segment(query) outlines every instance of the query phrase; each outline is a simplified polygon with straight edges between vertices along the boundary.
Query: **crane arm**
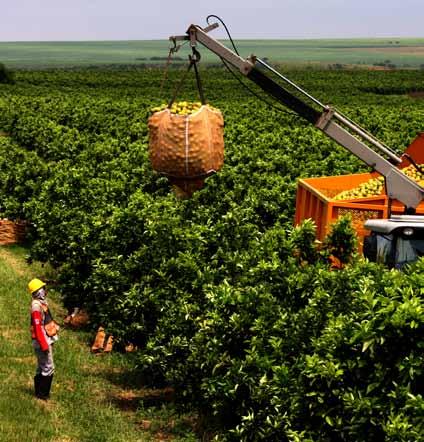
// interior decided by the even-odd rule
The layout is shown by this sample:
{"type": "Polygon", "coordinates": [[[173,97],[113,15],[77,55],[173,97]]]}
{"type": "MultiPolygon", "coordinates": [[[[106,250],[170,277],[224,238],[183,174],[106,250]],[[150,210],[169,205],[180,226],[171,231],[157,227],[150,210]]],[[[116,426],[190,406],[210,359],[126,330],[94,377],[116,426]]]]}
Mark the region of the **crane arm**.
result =
{"type": "Polygon", "coordinates": [[[405,209],[409,212],[414,212],[415,208],[424,200],[424,190],[418,184],[403,173],[396,166],[403,161],[397,154],[370,134],[332,108],[324,105],[290,80],[283,76],[262,60],[254,56],[244,59],[208,34],[212,30],[218,27],[217,22],[205,28],[195,25],[190,25],[185,35],[169,37],[175,43],[181,40],[188,40],[193,50],[199,42],[223,60],[239,70],[242,74],[255,83],[263,90],[271,95],[277,100],[318,128],[328,136],[368,165],[385,177],[388,198],[396,199],[405,205],[405,209]],[[264,68],[269,70],[296,89],[315,105],[304,101],[283,87],[272,78],[264,73],[264,68]],[[387,160],[382,154],[375,151],[370,145],[379,150],[389,158],[387,160]]]}

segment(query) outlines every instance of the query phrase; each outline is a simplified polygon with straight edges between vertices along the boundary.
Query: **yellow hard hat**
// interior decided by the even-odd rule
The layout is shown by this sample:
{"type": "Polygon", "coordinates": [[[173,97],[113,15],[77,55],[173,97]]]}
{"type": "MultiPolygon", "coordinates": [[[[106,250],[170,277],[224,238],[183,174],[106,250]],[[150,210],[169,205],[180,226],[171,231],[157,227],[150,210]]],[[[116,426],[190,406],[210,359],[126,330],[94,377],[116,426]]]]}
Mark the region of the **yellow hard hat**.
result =
{"type": "Polygon", "coordinates": [[[28,289],[31,294],[35,292],[46,285],[46,283],[45,283],[39,279],[35,278],[28,283],[28,289]]]}

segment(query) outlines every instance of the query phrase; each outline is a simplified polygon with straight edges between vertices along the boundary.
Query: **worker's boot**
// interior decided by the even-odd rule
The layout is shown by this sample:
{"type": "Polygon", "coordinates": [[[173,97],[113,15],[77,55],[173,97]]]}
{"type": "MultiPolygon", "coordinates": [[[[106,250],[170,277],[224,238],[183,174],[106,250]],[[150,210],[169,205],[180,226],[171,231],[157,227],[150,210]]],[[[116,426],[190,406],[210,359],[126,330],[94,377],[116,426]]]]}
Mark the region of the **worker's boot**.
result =
{"type": "Polygon", "coordinates": [[[41,389],[41,374],[37,374],[34,378],[34,387],[35,395],[38,399],[40,396],[41,392],[40,387],[41,389]]]}
{"type": "Polygon", "coordinates": [[[50,395],[50,391],[52,383],[53,375],[49,375],[51,376],[41,376],[40,387],[40,393],[37,397],[41,399],[46,400],[48,399],[50,395]]]}

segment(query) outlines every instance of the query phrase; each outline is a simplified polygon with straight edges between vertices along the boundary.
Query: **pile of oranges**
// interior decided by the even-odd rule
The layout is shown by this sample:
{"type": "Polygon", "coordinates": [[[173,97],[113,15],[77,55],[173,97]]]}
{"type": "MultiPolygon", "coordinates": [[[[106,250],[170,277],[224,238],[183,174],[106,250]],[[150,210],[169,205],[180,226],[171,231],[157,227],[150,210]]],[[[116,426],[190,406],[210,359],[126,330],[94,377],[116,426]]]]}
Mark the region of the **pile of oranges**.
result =
{"type": "MultiPolygon", "coordinates": [[[[202,102],[198,102],[178,101],[180,102],[175,102],[169,107],[166,103],[151,109],[152,112],[159,112],[168,109],[172,114],[185,116],[193,114],[200,110],[202,106],[202,102]]],[[[206,104],[207,107],[212,110],[217,110],[211,106],[206,104]]]]}
{"type": "MultiPolygon", "coordinates": [[[[384,177],[380,176],[379,177],[369,180],[354,188],[349,190],[343,191],[336,195],[333,199],[338,200],[345,200],[361,198],[367,198],[380,195],[384,193],[384,177]]],[[[412,179],[417,182],[417,184],[424,188],[424,174],[419,171],[412,165],[402,169],[403,173],[412,179]]],[[[424,169],[424,163],[419,166],[422,169],[424,169]]]]}

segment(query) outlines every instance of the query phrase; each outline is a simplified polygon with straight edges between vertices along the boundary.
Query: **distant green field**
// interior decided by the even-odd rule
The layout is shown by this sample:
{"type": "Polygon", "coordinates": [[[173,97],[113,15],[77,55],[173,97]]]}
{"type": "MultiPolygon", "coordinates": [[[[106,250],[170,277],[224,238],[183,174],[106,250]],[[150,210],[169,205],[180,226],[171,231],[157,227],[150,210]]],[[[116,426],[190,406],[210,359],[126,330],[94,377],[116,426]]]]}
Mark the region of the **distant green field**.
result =
{"type": "MultiPolygon", "coordinates": [[[[404,68],[416,68],[424,66],[424,38],[416,39],[394,39],[329,39],[307,40],[241,40],[236,42],[240,54],[245,57],[253,53],[261,58],[266,58],[273,62],[300,65],[366,65],[370,66],[389,65],[404,68]]],[[[152,64],[162,63],[167,56],[169,44],[167,40],[154,40],[150,41],[103,41],[81,42],[0,42],[0,61],[13,68],[30,68],[82,66],[109,64],[152,64]]],[[[207,49],[201,50],[202,60],[208,63],[219,62],[218,58],[207,49]]],[[[183,60],[187,60],[188,50],[187,45],[176,55],[183,60]]]]}

